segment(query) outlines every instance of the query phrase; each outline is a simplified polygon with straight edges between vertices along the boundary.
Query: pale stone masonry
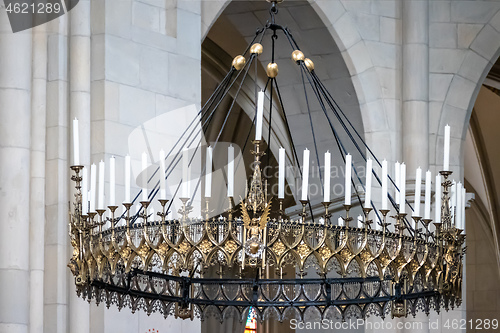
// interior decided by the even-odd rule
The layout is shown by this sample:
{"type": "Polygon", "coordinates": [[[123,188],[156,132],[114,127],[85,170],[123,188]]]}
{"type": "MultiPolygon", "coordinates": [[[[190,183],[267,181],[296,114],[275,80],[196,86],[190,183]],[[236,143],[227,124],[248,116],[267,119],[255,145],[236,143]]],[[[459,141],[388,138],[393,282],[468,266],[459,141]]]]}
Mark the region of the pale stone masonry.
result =
{"type": "Polygon", "coordinates": [[[21,32],[16,35],[12,34],[5,9],[1,7],[0,18],[0,57],[2,65],[0,76],[0,137],[0,158],[1,162],[0,173],[0,208],[2,212],[2,221],[0,225],[0,284],[5,287],[0,288],[0,310],[1,314],[0,331],[5,332],[28,332],[30,321],[30,249],[26,245],[30,243],[30,168],[31,132],[32,48],[32,34],[30,30],[21,32]]]}
{"type": "MultiPolygon", "coordinates": [[[[80,3],[71,11],[69,32],[70,36],[69,43],[69,59],[76,59],[69,62],[69,111],[70,115],[69,119],[77,118],[82,125],[79,132],[81,138],[80,153],[81,164],[90,165],[91,149],[90,141],[91,133],[90,123],[91,121],[91,78],[92,74],[91,69],[91,19],[90,15],[91,7],[91,0],[80,1],[80,3]]],[[[90,331],[89,310],[89,304],[87,304],[77,297],[76,293],[71,292],[71,286],[68,295],[68,310],[69,318],[67,326],[70,332],[81,333],[86,333],[90,331]]],[[[70,287],[73,282],[71,276],[67,279],[70,287]]],[[[70,161],[74,158],[73,154],[70,154],[70,161]]]]}

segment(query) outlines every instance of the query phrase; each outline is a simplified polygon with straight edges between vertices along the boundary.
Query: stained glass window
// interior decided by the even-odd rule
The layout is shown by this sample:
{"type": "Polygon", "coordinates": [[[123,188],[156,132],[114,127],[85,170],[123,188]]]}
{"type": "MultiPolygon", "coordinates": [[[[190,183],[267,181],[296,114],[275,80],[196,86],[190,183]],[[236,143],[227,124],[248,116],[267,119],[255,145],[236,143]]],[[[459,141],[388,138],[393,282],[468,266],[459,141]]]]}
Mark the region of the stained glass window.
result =
{"type": "Polygon", "coordinates": [[[257,331],[257,323],[256,312],[254,308],[252,306],[249,310],[244,333],[256,333],[257,331]]]}

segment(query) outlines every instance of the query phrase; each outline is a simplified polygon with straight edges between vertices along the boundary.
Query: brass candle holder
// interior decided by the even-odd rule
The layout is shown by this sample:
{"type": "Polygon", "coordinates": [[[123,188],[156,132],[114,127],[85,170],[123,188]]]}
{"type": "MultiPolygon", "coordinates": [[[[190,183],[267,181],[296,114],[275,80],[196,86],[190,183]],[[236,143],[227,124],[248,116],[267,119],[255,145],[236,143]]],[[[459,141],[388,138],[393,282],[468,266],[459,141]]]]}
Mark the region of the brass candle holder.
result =
{"type": "Polygon", "coordinates": [[[252,155],[256,156],[255,157],[255,163],[260,164],[260,158],[265,155],[265,152],[261,151],[260,148],[260,147],[262,140],[254,140],[253,139],[252,144],[254,144],[254,150],[251,150],[252,155]]]}
{"type": "Polygon", "coordinates": [[[160,204],[162,208],[162,211],[157,213],[161,218],[162,224],[165,224],[166,217],[168,214],[165,209],[166,209],[166,204],[170,201],[166,199],[159,199],[160,204]]]}
{"type": "Polygon", "coordinates": [[[414,222],[414,239],[416,240],[418,236],[418,234],[421,230],[422,229],[418,228],[418,223],[421,221],[422,217],[418,216],[412,216],[412,218],[414,222]]]}
{"type": "Polygon", "coordinates": [[[323,217],[325,221],[325,225],[327,221],[331,224],[331,218],[332,214],[329,211],[329,207],[331,203],[330,201],[328,202],[322,202],[321,204],[323,205],[325,212],[323,216],[323,217]]]}
{"type": "Polygon", "coordinates": [[[443,224],[440,222],[435,222],[433,223],[435,226],[435,235],[436,243],[438,244],[440,253],[442,252],[443,243],[441,233],[442,235],[442,230],[443,224]]]}
{"type": "Polygon", "coordinates": [[[403,232],[406,227],[403,222],[407,214],[405,213],[398,213],[396,217],[396,228],[401,238],[403,236],[403,232]]]}
{"type": "Polygon", "coordinates": [[[70,167],[74,172],[74,175],[71,176],[71,181],[72,179],[75,183],[76,192],[74,195],[76,200],[75,201],[74,206],[75,210],[74,214],[75,218],[73,219],[70,218],[70,222],[69,224],[71,230],[72,225],[81,223],[79,220],[81,219],[82,207],[82,197],[81,188],[82,176],[80,176],[80,172],[83,168],[83,166],[81,165],[75,165],[70,167]]]}
{"type": "Polygon", "coordinates": [[[108,206],[108,210],[109,209],[111,213],[111,218],[109,218],[108,216],[107,221],[110,221],[112,231],[113,230],[114,230],[115,225],[119,220],[121,218],[115,218],[115,212],[118,207],[119,206],[111,205],[113,206],[108,206]]]}
{"type": "Polygon", "coordinates": [[[429,225],[432,221],[432,219],[425,219],[425,218],[421,220],[424,228],[425,230],[425,241],[427,242],[430,234],[429,225]]]}
{"type": "Polygon", "coordinates": [[[208,221],[210,216],[209,214],[212,212],[209,207],[210,199],[211,198],[207,198],[209,197],[205,198],[205,208],[201,210],[201,213],[205,215],[205,220],[208,221]]]}
{"type": "Polygon", "coordinates": [[[306,207],[309,202],[308,200],[300,200],[300,202],[302,205],[302,212],[298,215],[302,217],[302,222],[305,223],[306,221],[307,216],[306,207]]]}
{"type": "Polygon", "coordinates": [[[387,214],[391,211],[387,209],[382,209],[378,211],[382,214],[382,230],[384,235],[386,232],[387,226],[388,226],[391,224],[387,222],[387,214]]]}
{"type": "Polygon", "coordinates": [[[103,233],[102,232],[102,228],[105,222],[103,219],[103,214],[104,214],[106,210],[104,209],[98,209],[96,210],[99,217],[98,226],[99,234],[103,233]]]}
{"type": "Polygon", "coordinates": [[[449,178],[453,171],[439,171],[440,175],[444,178],[442,182],[442,186],[443,190],[441,203],[442,207],[441,212],[441,223],[443,223],[442,228],[444,230],[449,230],[452,226],[452,220],[451,211],[449,203],[449,198],[450,188],[453,182],[449,178]]]}
{"type": "Polygon", "coordinates": [[[178,210],[178,212],[181,216],[181,220],[184,225],[188,220],[189,218],[189,214],[193,209],[193,208],[189,202],[190,198],[187,198],[183,197],[185,198],[180,198],[182,205],[181,209],[178,210]]]}
{"type": "Polygon", "coordinates": [[[279,203],[279,210],[278,212],[279,216],[279,220],[282,221],[283,219],[284,214],[283,203],[284,199],[280,198],[282,199],[278,199],[279,203]]]}
{"type": "Polygon", "coordinates": [[[130,210],[133,204],[131,203],[123,203],[126,209],[126,216],[124,218],[126,222],[127,233],[129,231],[130,227],[130,223],[131,219],[130,214],[130,210]]]}
{"type": "Polygon", "coordinates": [[[88,213],[89,217],[89,222],[87,227],[85,231],[89,231],[90,234],[93,235],[93,230],[96,225],[94,219],[97,214],[97,212],[90,212],[88,213]]]}
{"type": "Polygon", "coordinates": [[[364,207],[363,209],[364,219],[363,224],[364,222],[364,228],[366,232],[368,228],[372,223],[373,221],[368,218],[370,213],[372,210],[372,208],[370,207],[364,207]]]}
{"type": "Polygon", "coordinates": [[[231,221],[233,220],[233,213],[235,212],[234,207],[234,200],[232,196],[228,197],[229,204],[228,213],[228,220],[231,221]]]}
{"type": "Polygon", "coordinates": [[[146,226],[148,218],[148,214],[147,210],[150,204],[150,201],[141,201],[140,203],[142,207],[142,212],[140,215],[140,216],[143,220],[143,225],[146,226]]]}
{"type": "Polygon", "coordinates": [[[347,230],[349,227],[349,225],[353,218],[349,216],[350,208],[351,210],[352,205],[348,205],[344,204],[343,206],[345,211],[345,217],[343,218],[344,222],[344,226],[347,230]]]}
{"type": "Polygon", "coordinates": [[[74,165],[69,168],[74,171],[75,174],[71,176],[71,180],[75,181],[75,187],[77,190],[79,192],[81,188],[82,176],[80,176],[80,171],[85,167],[82,165],[74,165]]]}

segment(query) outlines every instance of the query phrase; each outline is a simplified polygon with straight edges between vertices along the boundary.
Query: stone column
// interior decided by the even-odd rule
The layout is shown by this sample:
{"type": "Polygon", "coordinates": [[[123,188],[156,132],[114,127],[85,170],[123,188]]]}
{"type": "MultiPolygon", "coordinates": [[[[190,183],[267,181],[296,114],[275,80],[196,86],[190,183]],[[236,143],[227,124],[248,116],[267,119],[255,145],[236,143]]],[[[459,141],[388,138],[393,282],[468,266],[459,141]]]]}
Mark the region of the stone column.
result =
{"type": "MultiPolygon", "coordinates": [[[[416,168],[421,167],[424,173],[428,169],[429,125],[428,103],[429,96],[429,0],[418,1],[410,0],[403,0],[403,60],[402,67],[403,79],[402,83],[403,113],[402,117],[403,129],[402,135],[403,141],[403,158],[407,166],[407,179],[410,179],[410,184],[406,187],[411,191],[415,191],[414,182],[416,168]]],[[[428,332],[428,318],[423,312],[418,312],[415,318],[411,317],[399,319],[404,322],[420,322],[424,324],[421,332],[428,332]]],[[[400,332],[410,332],[411,330],[404,328],[400,332]]],[[[407,197],[412,202],[413,200],[407,197]]]]}
{"type": "Polygon", "coordinates": [[[429,134],[428,125],[429,117],[428,113],[429,79],[429,20],[428,15],[429,5],[428,0],[417,1],[411,0],[403,0],[403,62],[402,66],[403,80],[403,89],[402,93],[403,101],[403,131],[402,135],[403,141],[403,157],[406,164],[408,176],[414,177],[415,170],[419,165],[425,171],[428,167],[428,158],[429,134]]]}
{"type": "MultiPolygon", "coordinates": [[[[80,150],[80,163],[88,168],[90,164],[90,0],[82,0],[78,4],[69,14],[70,23],[69,60],[70,99],[69,103],[70,109],[70,119],[78,118],[79,122],[80,150]]],[[[74,284],[74,276],[68,271],[69,297],[69,331],[76,333],[89,333],[89,303],[76,295],[74,284]]],[[[74,183],[70,182],[70,193],[74,192],[74,183]]],[[[73,164],[73,152],[71,148],[70,160],[70,164],[73,164]]],[[[71,142],[72,134],[67,138],[71,142]]],[[[73,251],[70,247],[69,252],[73,251]]]]}
{"type": "MultiPolygon", "coordinates": [[[[29,318],[29,295],[30,285],[29,281],[30,207],[30,142],[31,110],[30,106],[31,92],[31,76],[32,38],[31,29],[13,34],[11,29],[8,17],[3,4],[0,8],[0,217],[0,332],[7,333],[28,332],[29,318]]],[[[37,221],[43,224],[43,216],[37,221]]]]}
{"type": "Polygon", "coordinates": [[[30,311],[30,333],[43,333],[44,293],[44,271],[45,203],[45,184],[46,108],[47,52],[47,36],[44,24],[33,28],[33,68],[31,107],[32,112],[31,123],[31,158],[30,209],[30,311]]]}
{"type": "Polygon", "coordinates": [[[56,333],[69,332],[68,325],[68,269],[67,264],[69,259],[68,252],[68,203],[70,199],[68,193],[69,180],[68,145],[68,125],[70,121],[68,111],[68,70],[67,66],[68,52],[67,33],[68,29],[67,14],[47,23],[48,37],[47,102],[46,138],[47,142],[46,151],[46,214],[45,247],[44,296],[45,300],[44,313],[44,332],[51,332],[56,333]]]}

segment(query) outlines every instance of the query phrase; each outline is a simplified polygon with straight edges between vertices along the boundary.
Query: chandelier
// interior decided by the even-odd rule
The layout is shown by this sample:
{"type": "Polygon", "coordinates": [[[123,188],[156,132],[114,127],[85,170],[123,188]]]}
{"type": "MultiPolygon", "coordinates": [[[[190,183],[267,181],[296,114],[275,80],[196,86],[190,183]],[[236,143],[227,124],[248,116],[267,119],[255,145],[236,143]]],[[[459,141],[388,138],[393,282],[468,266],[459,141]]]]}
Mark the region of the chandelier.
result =
{"type": "Polygon", "coordinates": [[[239,92],[251,66],[263,51],[262,39],[271,35],[272,59],[266,69],[268,80],[265,89],[258,93],[254,121],[253,162],[245,196],[237,205],[234,200],[234,148],[228,147],[227,191],[230,205],[224,214],[211,217],[212,154],[218,142],[206,148],[204,165],[205,187],[203,217],[194,217],[192,198],[182,183],[181,206],[177,220],[168,218],[174,197],[166,199],[165,182],[174,163],[166,164],[166,157],[183,163],[183,181],[189,178],[189,161],[185,148],[197,129],[188,128],[169,154],[160,153],[159,178],[150,191],[145,185],[134,199],[130,199],[130,157],[125,158],[125,193],[124,212],[119,214],[115,199],[115,159],[110,159],[110,206],[104,207],[104,161],[99,166],[99,186],[95,164],[90,167],[90,173],[79,163],[78,120],[74,121],[75,164],[71,167],[76,190],[69,220],[69,232],[73,253],[68,265],[74,275],[77,294],[85,299],[133,310],[139,309],[184,318],[215,316],[221,320],[230,316],[245,318],[250,308],[255,309],[258,320],[273,318],[278,320],[314,318],[329,319],[364,318],[371,315],[401,317],[421,311],[448,309],[460,305],[465,234],[465,189],[450,180],[449,161],[450,128],[446,125],[443,169],[435,178],[435,219],[431,219],[431,172],[425,173],[425,190],[422,197],[422,171],[417,169],[415,175],[415,199],[412,205],[406,199],[406,164],[395,163],[395,175],[389,175],[387,162],[377,159],[316,74],[313,62],[301,52],[290,31],[275,22],[278,1],[272,1],[268,23],[258,30],[245,52],[234,58],[231,68],[194,120],[208,126],[215,112],[232,112],[218,107],[233,87],[239,92]],[[305,85],[312,90],[331,128],[335,144],[345,164],[345,194],[338,218],[333,218],[330,180],[331,154],[326,151],[324,159],[322,214],[318,220],[312,212],[308,192],[310,151],[306,149],[300,159],[292,140],[277,81],[278,67],[274,60],[276,34],[282,34],[291,47],[291,59],[298,65],[305,85]],[[276,197],[269,195],[268,182],[274,181],[263,176],[263,156],[270,153],[271,128],[267,143],[262,138],[265,90],[278,101],[276,111],[283,119],[292,144],[290,154],[297,165],[301,165],[301,210],[292,218],[285,213],[285,148],[279,148],[278,193],[276,197]],[[381,187],[380,208],[376,207],[372,199],[372,179],[381,187]],[[351,156],[339,131],[344,131],[355,148],[351,156]],[[357,205],[362,207],[362,215],[354,219],[351,214],[357,205]],[[148,208],[153,203],[159,204],[161,210],[153,215],[148,208]],[[359,172],[359,161],[366,165],[364,182],[359,172]],[[424,215],[420,214],[421,198],[424,197],[424,215]],[[141,208],[135,212],[131,210],[138,202],[141,208]],[[412,216],[405,212],[409,206],[412,216]]]}

